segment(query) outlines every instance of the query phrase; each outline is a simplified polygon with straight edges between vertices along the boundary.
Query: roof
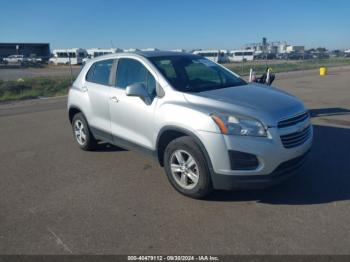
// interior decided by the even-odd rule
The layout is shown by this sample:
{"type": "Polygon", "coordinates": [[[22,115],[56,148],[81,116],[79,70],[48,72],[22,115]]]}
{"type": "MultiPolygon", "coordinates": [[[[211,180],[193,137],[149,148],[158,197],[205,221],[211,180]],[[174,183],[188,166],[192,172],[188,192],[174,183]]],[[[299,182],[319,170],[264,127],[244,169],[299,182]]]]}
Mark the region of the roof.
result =
{"type": "Polygon", "coordinates": [[[88,60],[89,63],[93,63],[93,62],[102,60],[107,59],[112,59],[126,57],[135,57],[139,56],[146,58],[158,57],[171,56],[197,56],[191,53],[185,53],[170,51],[136,51],[134,52],[124,52],[108,54],[96,57],[88,60]]]}
{"type": "Polygon", "coordinates": [[[44,45],[46,46],[51,44],[47,43],[29,43],[13,42],[10,43],[2,42],[0,44],[2,46],[17,45],[21,45],[19,46],[24,45],[36,45],[36,46],[40,45],[44,45]]]}
{"type": "Polygon", "coordinates": [[[180,52],[170,51],[136,51],[135,53],[139,55],[143,56],[147,58],[153,57],[170,56],[179,56],[192,55],[194,54],[180,52]]]}

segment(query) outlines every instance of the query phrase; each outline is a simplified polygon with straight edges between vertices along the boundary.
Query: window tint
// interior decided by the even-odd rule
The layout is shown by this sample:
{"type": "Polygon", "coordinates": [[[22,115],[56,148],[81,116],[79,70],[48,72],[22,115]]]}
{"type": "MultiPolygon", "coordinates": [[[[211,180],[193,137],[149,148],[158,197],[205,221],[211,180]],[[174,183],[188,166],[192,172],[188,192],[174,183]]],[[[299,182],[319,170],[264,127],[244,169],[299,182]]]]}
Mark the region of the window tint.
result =
{"type": "Polygon", "coordinates": [[[189,65],[184,67],[187,75],[190,82],[193,81],[193,82],[198,81],[199,78],[201,81],[205,81],[211,84],[212,83],[221,84],[222,80],[221,75],[220,77],[219,72],[211,67],[209,67],[202,63],[198,61],[194,61],[194,62],[189,64],[189,65]]]}
{"type": "Polygon", "coordinates": [[[176,78],[176,73],[173,65],[171,60],[169,59],[166,59],[157,61],[156,62],[158,66],[158,67],[162,74],[168,78],[176,78]]]}
{"type": "Polygon", "coordinates": [[[97,84],[107,85],[109,84],[109,80],[111,68],[113,63],[113,60],[111,59],[109,60],[105,60],[98,62],[94,63],[91,67],[86,77],[86,80],[90,82],[99,83],[97,84]]]}
{"type": "Polygon", "coordinates": [[[179,56],[150,57],[150,59],[158,69],[175,89],[185,92],[200,92],[235,86],[245,85],[246,82],[232,73],[224,69],[207,59],[192,55],[183,55],[179,56]],[[169,61],[176,75],[168,76],[165,66],[169,67],[169,61]]]}
{"type": "Polygon", "coordinates": [[[151,97],[154,97],[156,93],[156,82],[154,78],[150,72],[138,61],[133,59],[123,58],[118,60],[118,65],[116,83],[117,88],[125,88],[129,85],[137,83],[143,83],[145,86],[147,91],[151,97]]]}
{"type": "Polygon", "coordinates": [[[95,64],[93,64],[90,68],[86,76],[86,80],[90,82],[93,82],[93,76],[95,64]]]}
{"type": "Polygon", "coordinates": [[[218,55],[218,53],[216,52],[199,52],[201,53],[196,53],[199,55],[205,57],[217,57],[218,55]]]}

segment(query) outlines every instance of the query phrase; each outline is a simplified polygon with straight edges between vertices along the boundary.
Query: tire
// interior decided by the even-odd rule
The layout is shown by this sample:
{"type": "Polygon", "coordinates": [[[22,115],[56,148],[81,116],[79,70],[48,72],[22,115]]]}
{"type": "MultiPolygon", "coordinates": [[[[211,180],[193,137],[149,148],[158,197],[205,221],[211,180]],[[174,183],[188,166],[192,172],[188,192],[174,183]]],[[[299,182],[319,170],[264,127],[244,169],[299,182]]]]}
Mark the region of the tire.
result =
{"type": "Polygon", "coordinates": [[[198,199],[206,196],[211,193],[213,189],[212,186],[209,169],[204,154],[193,138],[188,136],[184,136],[176,139],[169,143],[164,154],[164,167],[168,178],[172,186],[181,193],[189,197],[198,199]]]}
{"type": "Polygon", "coordinates": [[[78,113],[76,114],[75,114],[72,121],[72,125],[73,135],[76,142],[81,149],[87,151],[91,151],[95,149],[97,145],[97,141],[96,140],[91,132],[87,122],[83,114],[82,113],[78,113]]]}

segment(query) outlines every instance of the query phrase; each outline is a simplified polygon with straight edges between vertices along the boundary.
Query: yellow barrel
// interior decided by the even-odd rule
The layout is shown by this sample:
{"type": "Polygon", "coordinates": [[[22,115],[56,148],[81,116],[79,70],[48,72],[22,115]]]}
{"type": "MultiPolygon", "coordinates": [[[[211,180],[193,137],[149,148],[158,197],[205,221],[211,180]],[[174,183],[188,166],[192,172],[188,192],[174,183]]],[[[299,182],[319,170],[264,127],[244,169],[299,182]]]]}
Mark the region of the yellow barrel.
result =
{"type": "Polygon", "coordinates": [[[323,66],[321,67],[320,68],[320,76],[324,76],[327,75],[327,68],[323,66]]]}

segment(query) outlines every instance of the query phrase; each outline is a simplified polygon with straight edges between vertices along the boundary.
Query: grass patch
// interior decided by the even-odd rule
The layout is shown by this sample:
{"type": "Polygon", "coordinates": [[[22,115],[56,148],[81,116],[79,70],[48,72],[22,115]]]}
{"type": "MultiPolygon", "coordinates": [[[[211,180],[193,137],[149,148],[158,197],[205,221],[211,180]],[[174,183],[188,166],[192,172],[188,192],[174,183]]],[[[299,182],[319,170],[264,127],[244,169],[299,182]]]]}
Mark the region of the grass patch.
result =
{"type": "Polygon", "coordinates": [[[301,61],[285,62],[279,63],[274,60],[270,63],[267,60],[265,64],[260,60],[258,65],[257,62],[235,63],[227,64],[223,65],[231,70],[241,75],[249,75],[250,68],[253,68],[258,75],[264,73],[267,67],[271,67],[274,73],[303,70],[317,69],[321,66],[331,67],[344,66],[350,66],[350,58],[332,58],[330,59],[316,59],[301,61]]]}
{"type": "MultiPolygon", "coordinates": [[[[70,85],[70,77],[37,77],[33,78],[25,78],[15,81],[6,81],[0,80],[0,101],[22,100],[23,99],[37,98],[41,96],[48,97],[58,96],[67,94],[68,88],[70,85]]],[[[350,58],[333,58],[329,59],[325,59],[319,60],[317,59],[301,61],[296,61],[280,62],[275,60],[265,63],[261,61],[256,61],[243,63],[237,63],[225,64],[224,66],[241,75],[248,75],[250,68],[254,69],[258,75],[262,74],[265,70],[267,66],[271,67],[275,73],[301,70],[316,69],[322,66],[330,67],[341,66],[350,66],[350,58]]]]}
{"type": "Polygon", "coordinates": [[[20,80],[14,81],[4,81],[0,80],[0,101],[6,101],[36,98],[41,97],[39,96],[48,97],[57,96],[66,94],[70,83],[70,78],[55,78],[39,77],[34,78],[25,78],[20,80]]]}

